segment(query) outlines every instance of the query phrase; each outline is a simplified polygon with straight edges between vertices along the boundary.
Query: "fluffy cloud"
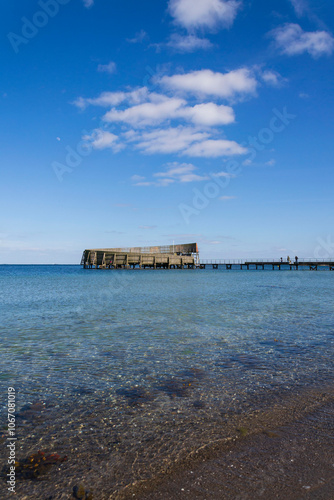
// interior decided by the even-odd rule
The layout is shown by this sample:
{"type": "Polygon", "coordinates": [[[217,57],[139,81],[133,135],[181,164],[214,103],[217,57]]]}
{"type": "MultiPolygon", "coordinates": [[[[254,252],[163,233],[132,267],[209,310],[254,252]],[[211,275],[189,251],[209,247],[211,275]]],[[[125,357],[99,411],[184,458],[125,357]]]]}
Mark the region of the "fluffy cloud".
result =
{"type": "Polygon", "coordinates": [[[107,64],[103,65],[104,64],[99,64],[97,69],[98,69],[99,72],[105,72],[111,74],[115,72],[116,70],[116,66],[115,62],[112,62],[112,61],[107,64]]]}
{"type": "MultiPolygon", "coordinates": [[[[79,97],[74,104],[81,110],[90,105],[108,108],[102,118],[104,125],[83,138],[95,149],[111,148],[116,153],[128,145],[144,154],[176,154],[180,156],[214,158],[247,154],[247,149],[233,140],[228,140],[218,128],[235,122],[235,115],[232,106],[216,103],[222,99],[234,99],[249,95],[255,94],[261,78],[271,85],[278,85],[281,78],[279,74],[272,71],[261,71],[255,68],[251,70],[243,68],[223,74],[205,70],[165,77],[156,80],[156,85],[161,87],[160,93],[149,91],[147,87],[138,88],[133,90],[114,92],[105,92],[94,98],[79,97]],[[108,124],[112,124],[112,128],[108,128],[108,124]]],[[[168,176],[159,176],[152,181],[145,179],[137,179],[136,183],[143,185],[154,182],[169,184],[177,181],[170,171],[168,176]]],[[[204,177],[193,171],[184,172],[187,177],[182,177],[182,182],[198,180],[204,177]]],[[[180,177],[176,177],[180,183],[180,177]]]]}
{"type": "Polygon", "coordinates": [[[211,135],[208,133],[199,131],[189,127],[178,126],[174,128],[161,129],[157,129],[153,131],[145,132],[133,135],[131,134],[130,142],[137,142],[136,147],[147,154],[162,153],[179,153],[184,151],[193,143],[202,141],[207,139],[211,135]]]}
{"type": "MultiPolygon", "coordinates": [[[[179,126],[165,129],[156,129],[153,131],[136,132],[131,131],[123,135],[128,141],[134,143],[136,148],[147,154],[164,154],[177,153],[182,156],[214,158],[236,155],[242,155],[247,153],[247,149],[237,143],[237,142],[224,139],[218,139],[212,138],[212,134],[208,132],[204,132],[194,128],[179,126]]],[[[219,177],[226,173],[218,173],[219,177]]]]}
{"type": "Polygon", "coordinates": [[[90,144],[94,149],[102,149],[111,148],[115,152],[117,152],[124,148],[124,145],[120,144],[118,136],[110,132],[99,129],[96,129],[91,132],[93,133],[83,136],[83,140],[90,144]]]}
{"type": "Polygon", "coordinates": [[[278,72],[270,70],[265,70],[261,75],[261,77],[266,84],[274,87],[278,87],[282,86],[286,81],[287,83],[287,79],[283,78],[278,72]]]}
{"type": "Polygon", "coordinates": [[[195,106],[190,108],[186,108],[184,116],[186,118],[190,118],[193,123],[197,125],[212,126],[234,123],[235,117],[233,109],[231,107],[223,105],[218,105],[211,103],[207,103],[199,104],[195,106]]]}
{"type": "Polygon", "coordinates": [[[295,11],[297,15],[298,16],[300,17],[301,16],[306,12],[307,8],[305,1],[306,0],[290,0],[291,4],[292,4],[295,11]]]}
{"type": "Polygon", "coordinates": [[[135,181],[135,186],[152,186],[165,187],[176,182],[181,183],[197,182],[207,180],[210,178],[205,175],[199,175],[194,172],[198,169],[194,165],[186,163],[181,163],[174,162],[167,164],[167,170],[162,172],[158,172],[152,175],[156,179],[153,181],[148,181],[143,178],[137,179],[141,176],[133,176],[131,181],[135,181]]]}
{"type": "Polygon", "coordinates": [[[178,52],[184,53],[188,53],[193,52],[197,50],[205,50],[209,49],[214,46],[208,39],[204,38],[200,38],[195,35],[190,34],[185,36],[175,33],[171,35],[169,41],[165,45],[170,48],[171,48],[178,52]]]}
{"type": "MultiPolygon", "coordinates": [[[[147,180],[144,176],[134,175],[130,178],[134,185],[139,186],[148,186],[165,187],[175,183],[181,183],[200,182],[209,180],[213,177],[235,177],[234,175],[226,172],[219,172],[208,175],[201,175],[197,173],[198,169],[197,167],[190,163],[185,163],[173,162],[166,165],[167,168],[163,171],[155,173],[153,175],[154,180],[147,180]]],[[[235,197],[226,197],[229,199],[235,197]]]]}
{"type": "Polygon", "coordinates": [[[165,76],[160,79],[160,83],[164,86],[169,89],[206,96],[213,96],[221,98],[233,98],[236,96],[243,96],[249,94],[255,94],[258,83],[252,72],[246,68],[242,68],[224,74],[207,70],[194,71],[189,73],[170,76],[165,76]]]}
{"type": "Polygon", "coordinates": [[[201,157],[214,158],[226,156],[238,155],[247,154],[247,149],[237,143],[238,142],[227,140],[217,140],[209,139],[196,144],[192,144],[183,154],[194,157],[201,157]]]}
{"type": "Polygon", "coordinates": [[[332,35],[325,31],[305,32],[298,24],[288,23],[277,28],[270,33],[281,52],[290,56],[299,55],[306,52],[310,54],[312,57],[317,58],[324,55],[330,56],[334,49],[334,39],[332,35]]]}
{"type": "Polygon", "coordinates": [[[176,181],[181,183],[196,182],[210,179],[205,175],[199,175],[194,172],[198,169],[194,165],[186,163],[179,164],[178,162],[168,163],[166,172],[158,172],[153,175],[159,179],[159,181],[164,181],[169,180],[176,181]]]}
{"type": "Polygon", "coordinates": [[[186,100],[175,98],[171,98],[158,94],[153,93],[147,96],[149,102],[142,103],[138,105],[131,106],[124,110],[119,110],[113,108],[105,114],[104,119],[109,122],[123,122],[135,127],[150,126],[160,124],[167,120],[178,119],[183,119],[197,125],[211,126],[231,124],[235,121],[234,111],[231,107],[212,103],[206,103],[193,106],[188,106],[186,100]]]}
{"type": "Polygon", "coordinates": [[[129,102],[131,104],[138,104],[145,101],[149,93],[147,87],[143,87],[129,92],[104,92],[100,94],[97,98],[86,98],[80,97],[72,103],[76,106],[81,109],[85,109],[89,105],[99,106],[104,107],[116,106],[120,104],[125,101],[129,102]]]}
{"type": "Polygon", "coordinates": [[[232,25],[239,9],[241,2],[234,0],[169,0],[169,11],[175,22],[190,31],[198,29],[207,29],[211,30],[221,26],[228,28],[232,25]]]}
{"type": "Polygon", "coordinates": [[[130,107],[124,110],[118,110],[114,108],[109,111],[105,114],[104,119],[109,122],[124,122],[134,126],[138,126],[155,125],[163,122],[166,120],[177,117],[181,109],[185,106],[185,102],[181,99],[165,97],[152,94],[149,102],[130,107]]]}

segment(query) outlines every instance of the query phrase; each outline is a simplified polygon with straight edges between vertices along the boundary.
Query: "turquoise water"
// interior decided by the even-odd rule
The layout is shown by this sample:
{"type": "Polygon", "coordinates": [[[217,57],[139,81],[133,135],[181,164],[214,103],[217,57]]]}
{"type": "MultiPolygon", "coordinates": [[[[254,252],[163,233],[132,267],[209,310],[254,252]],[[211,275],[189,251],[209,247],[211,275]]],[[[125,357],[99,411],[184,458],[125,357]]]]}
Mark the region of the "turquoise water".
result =
{"type": "Polygon", "coordinates": [[[185,367],[203,368],[214,385],[217,378],[245,384],[245,391],[248,384],[288,384],[330,375],[333,360],[334,320],[334,273],[327,272],[197,271],[127,271],[107,272],[81,269],[77,266],[1,266],[0,271],[1,311],[1,382],[4,387],[14,383],[20,392],[21,403],[25,404],[35,393],[42,397],[50,397],[60,391],[65,394],[79,388],[100,389],[140,383],[143,376],[149,373],[157,378],[176,375],[185,367]]]}
{"type": "MultiPolygon", "coordinates": [[[[147,473],[153,459],[179,456],[182,451],[200,444],[214,434],[227,414],[250,411],[274,394],[283,394],[298,388],[331,381],[334,356],[334,272],[284,271],[161,270],[129,271],[83,270],[78,266],[0,266],[1,327],[0,382],[2,394],[6,394],[8,385],[15,387],[17,395],[18,421],[22,451],[41,448],[63,450],[69,455],[73,449],[89,450],[93,455],[103,442],[104,453],[112,452],[113,468],[125,474],[124,456],[141,453],[142,462],[136,459],[131,473],[137,478],[147,473]],[[89,439],[84,430],[89,419],[89,439]],[[110,421],[115,435],[110,441],[110,421]],[[31,418],[35,410],[39,420],[31,418]]],[[[6,411],[6,401],[2,398],[2,412],[6,411]]],[[[121,484],[134,479],[122,477],[121,484]]]]}

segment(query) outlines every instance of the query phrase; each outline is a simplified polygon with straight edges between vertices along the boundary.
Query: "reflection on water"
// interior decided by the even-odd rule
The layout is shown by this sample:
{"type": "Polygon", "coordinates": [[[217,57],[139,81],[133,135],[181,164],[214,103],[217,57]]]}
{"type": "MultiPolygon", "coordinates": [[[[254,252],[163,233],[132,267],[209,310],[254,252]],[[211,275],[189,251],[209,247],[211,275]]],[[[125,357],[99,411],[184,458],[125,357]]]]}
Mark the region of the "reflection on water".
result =
{"type": "Polygon", "coordinates": [[[246,412],[259,406],[266,398],[307,384],[329,380],[333,363],[334,320],[333,273],[238,271],[85,271],[77,266],[0,266],[1,311],[2,323],[1,331],[0,378],[3,394],[11,384],[17,389],[18,425],[23,450],[35,446],[34,429],[38,426],[41,446],[50,447],[50,443],[57,443],[59,451],[71,455],[71,449],[81,452],[88,447],[95,460],[108,460],[120,475],[115,483],[145,476],[162,463],[153,463],[156,457],[177,457],[185,450],[200,444],[198,439],[211,439],[232,413],[246,412]],[[125,475],[126,464],[135,463],[125,475]]]}

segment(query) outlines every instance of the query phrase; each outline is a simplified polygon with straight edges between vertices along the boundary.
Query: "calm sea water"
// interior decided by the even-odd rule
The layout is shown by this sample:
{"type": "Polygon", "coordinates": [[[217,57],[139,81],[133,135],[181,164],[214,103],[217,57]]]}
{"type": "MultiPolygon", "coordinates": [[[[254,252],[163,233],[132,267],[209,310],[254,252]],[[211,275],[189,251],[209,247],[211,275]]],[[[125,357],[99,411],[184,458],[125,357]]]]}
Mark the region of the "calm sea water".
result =
{"type": "MultiPolygon", "coordinates": [[[[260,399],[275,391],[290,391],[294,388],[331,380],[334,357],[334,273],[323,271],[226,271],[208,270],[106,271],[84,270],[77,266],[0,266],[0,286],[1,322],[0,381],[2,394],[6,394],[8,385],[16,388],[18,409],[24,411],[40,402],[51,410],[53,422],[39,429],[45,446],[53,439],[65,439],[62,433],[66,427],[66,441],[77,440],[81,432],[75,422],[89,420],[91,432],[99,419],[96,441],[101,443],[101,423],[107,416],[117,430],[117,437],[104,448],[109,450],[119,442],[125,443],[119,457],[145,439],[149,444],[174,425],[178,417],[179,441],[190,439],[190,426],[193,418],[201,429],[212,424],[212,414],[243,411],[256,405],[260,399]],[[133,423],[133,433],[129,435],[129,422],[133,423]],[[149,427],[155,436],[146,437],[149,427]]],[[[29,416],[22,420],[22,426],[29,425],[29,416]]],[[[22,431],[21,441],[28,439],[22,431]]],[[[168,434],[160,438],[168,442],[168,434]]],[[[153,450],[147,461],[152,462],[153,450]]],[[[165,453],[173,453],[170,446],[165,453]]],[[[6,408],[3,398],[2,411],[6,408]]]]}
{"type": "Polygon", "coordinates": [[[16,384],[23,405],[35,395],[50,397],[60,391],[65,394],[79,387],[101,389],[139,383],[144,375],[148,373],[158,379],[167,375],[176,375],[186,367],[200,368],[206,371],[213,384],[222,378],[246,386],[256,384],[288,384],[330,375],[333,361],[334,321],[334,273],[327,272],[195,271],[104,271],[84,270],[77,266],[0,266],[1,342],[0,372],[2,385],[16,384]]]}

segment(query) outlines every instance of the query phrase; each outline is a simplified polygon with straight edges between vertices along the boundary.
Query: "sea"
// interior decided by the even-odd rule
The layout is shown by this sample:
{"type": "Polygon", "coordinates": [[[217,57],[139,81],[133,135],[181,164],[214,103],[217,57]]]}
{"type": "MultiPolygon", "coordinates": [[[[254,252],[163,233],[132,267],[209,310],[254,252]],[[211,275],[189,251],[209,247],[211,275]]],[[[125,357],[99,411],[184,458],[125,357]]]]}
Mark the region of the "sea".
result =
{"type": "MultiPolygon", "coordinates": [[[[0,440],[3,474],[6,470],[7,447],[8,387],[15,392],[17,483],[18,498],[48,498],[63,498],[82,481],[87,488],[100,492],[94,498],[115,498],[130,486],[167,472],[180,461],[213,442],[232,436],[243,417],[281,405],[285,400],[333,384],[334,338],[334,271],[251,270],[85,270],[78,266],[2,265],[0,269],[0,334],[1,436],[0,440]],[[56,457],[46,470],[41,470],[36,457],[38,475],[23,474],[27,458],[39,452],[56,457]]],[[[3,498],[7,498],[6,483],[2,480],[3,498]]]]}

